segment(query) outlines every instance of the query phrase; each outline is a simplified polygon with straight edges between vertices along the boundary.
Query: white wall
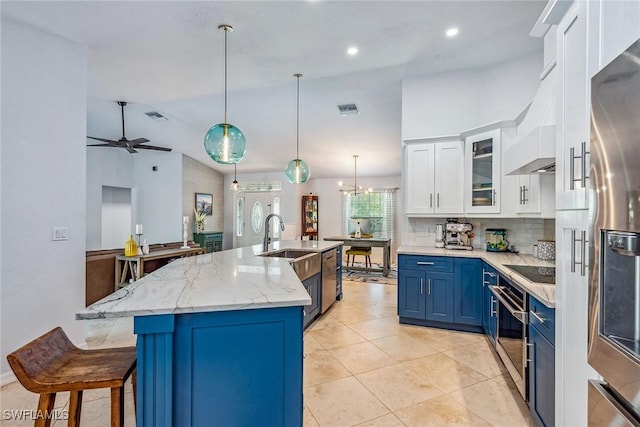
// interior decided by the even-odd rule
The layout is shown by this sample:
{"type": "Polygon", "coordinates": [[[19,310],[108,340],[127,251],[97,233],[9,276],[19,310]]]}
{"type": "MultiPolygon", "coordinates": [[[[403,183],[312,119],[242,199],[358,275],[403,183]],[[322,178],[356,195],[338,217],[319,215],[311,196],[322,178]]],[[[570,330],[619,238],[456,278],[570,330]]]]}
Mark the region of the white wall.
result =
{"type": "Polygon", "coordinates": [[[125,149],[109,148],[88,148],[86,156],[87,160],[87,171],[86,175],[87,189],[86,208],[87,218],[86,250],[120,248],[134,231],[135,224],[143,224],[145,234],[141,237],[151,243],[182,241],[182,154],[175,152],[152,152],[141,150],[135,154],[129,154],[125,149]],[[132,189],[132,214],[131,231],[121,236],[112,236],[109,243],[101,240],[102,218],[102,186],[128,188],[132,189]],[[112,242],[121,242],[115,246],[111,246],[112,242]],[[153,171],[153,166],[157,166],[157,171],[153,171]]]}
{"type": "MultiPolygon", "coordinates": [[[[129,235],[120,236],[121,243],[111,247],[109,242],[102,243],[102,186],[134,189],[134,157],[123,149],[95,147],[86,149],[86,184],[87,188],[86,201],[86,216],[87,220],[86,235],[86,250],[103,249],[122,248],[129,235]]],[[[116,237],[110,240],[116,241],[116,237]]]]}
{"type": "Polygon", "coordinates": [[[75,313],[84,307],[85,259],[86,137],[86,99],[87,49],[60,38],[2,18],[2,134],[1,195],[2,199],[1,320],[1,370],[3,383],[12,378],[6,359],[8,353],[56,326],[61,326],[75,343],[83,342],[83,324],[75,319],[75,313]],[[69,239],[65,241],[51,241],[53,226],[69,226],[69,239]]]}
{"type": "Polygon", "coordinates": [[[513,61],[482,69],[452,72],[408,78],[403,81],[402,90],[402,140],[458,134],[463,131],[496,121],[514,119],[532,99],[539,85],[539,77],[542,67],[542,51],[513,61]]]}
{"type": "Polygon", "coordinates": [[[115,187],[102,186],[102,236],[101,238],[102,246],[106,248],[118,248],[122,243],[122,236],[128,235],[132,227],[132,204],[131,189],[115,187]]]}
{"type": "Polygon", "coordinates": [[[135,190],[133,194],[134,218],[133,224],[143,224],[145,233],[143,238],[147,239],[149,244],[182,241],[182,154],[177,152],[147,152],[142,150],[134,156],[134,174],[135,190]],[[157,170],[153,171],[153,166],[157,166],[157,170]]]}

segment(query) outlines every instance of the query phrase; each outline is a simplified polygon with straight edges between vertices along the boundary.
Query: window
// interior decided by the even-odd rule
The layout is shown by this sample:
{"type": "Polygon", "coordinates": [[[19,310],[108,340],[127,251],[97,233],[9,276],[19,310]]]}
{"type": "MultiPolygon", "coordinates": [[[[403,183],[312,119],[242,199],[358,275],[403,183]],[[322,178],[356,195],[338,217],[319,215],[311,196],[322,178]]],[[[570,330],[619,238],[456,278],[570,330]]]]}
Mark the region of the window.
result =
{"type": "Polygon", "coordinates": [[[349,220],[357,218],[369,219],[370,223],[371,233],[377,238],[391,238],[393,242],[395,239],[395,225],[396,199],[395,190],[377,190],[369,193],[347,194],[344,199],[343,210],[343,235],[347,235],[349,220]]]}

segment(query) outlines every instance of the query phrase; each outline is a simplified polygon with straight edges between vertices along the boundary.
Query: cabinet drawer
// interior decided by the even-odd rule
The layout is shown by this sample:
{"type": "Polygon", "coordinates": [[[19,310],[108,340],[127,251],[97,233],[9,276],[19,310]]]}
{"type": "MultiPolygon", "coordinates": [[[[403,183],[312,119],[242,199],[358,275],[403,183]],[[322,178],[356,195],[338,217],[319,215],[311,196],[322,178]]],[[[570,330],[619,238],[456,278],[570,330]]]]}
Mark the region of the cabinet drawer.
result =
{"type": "Polygon", "coordinates": [[[399,255],[399,268],[410,269],[424,269],[433,272],[446,272],[453,273],[453,258],[449,257],[430,256],[410,255],[399,255]]]}
{"type": "Polygon", "coordinates": [[[529,296],[530,313],[529,320],[530,325],[534,326],[543,336],[549,340],[551,344],[555,345],[555,310],[547,307],[542,303],[533,297],[529,296]]]}

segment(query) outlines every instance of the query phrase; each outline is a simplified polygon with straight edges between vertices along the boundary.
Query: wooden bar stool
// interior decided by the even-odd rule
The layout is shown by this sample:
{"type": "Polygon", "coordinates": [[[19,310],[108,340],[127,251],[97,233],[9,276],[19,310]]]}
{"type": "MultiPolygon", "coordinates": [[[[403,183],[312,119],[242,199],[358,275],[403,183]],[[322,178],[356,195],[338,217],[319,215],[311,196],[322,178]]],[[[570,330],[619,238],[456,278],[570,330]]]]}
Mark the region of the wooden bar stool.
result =
{"type": "Polygon", "coordinates": [[[371,247],[352,247],[346,251],[347,257],[347,266],[349,266],[349,262],[350,256],[354,256],[351,260],[351,267],[355,261],[355,255],[365,256],[365,268],[371,268],[371,258],[370,260],[371,252],[371,247]]]}
{"type": "MultiPolygon", "coordinates": [[[[111,427],[120,427],[124,426],[124,384],[131,375],[135,404],[136,382],[136,348],[132,347],[83,350],[73,345],[61,328],[57,327],[7,356],[8,361],[19,382],[29,391],[40,394],[38,412],[44,414],[52,414],[55,401],[56,393],[70,391],[70,396],[68,426],[79,426],[81,411],[83,390],[103,388],[111,388],[111,427]]],[[[35,420],[34,427],[49,427],[51,423],[49,415],[35,420]]]]}

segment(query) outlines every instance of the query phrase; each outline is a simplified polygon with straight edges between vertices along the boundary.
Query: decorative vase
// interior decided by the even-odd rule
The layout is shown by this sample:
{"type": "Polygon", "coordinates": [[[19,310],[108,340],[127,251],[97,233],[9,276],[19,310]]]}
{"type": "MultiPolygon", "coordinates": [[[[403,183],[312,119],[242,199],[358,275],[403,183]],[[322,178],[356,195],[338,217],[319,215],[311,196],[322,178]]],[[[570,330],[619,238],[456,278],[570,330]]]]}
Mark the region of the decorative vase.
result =
{"type": "Polygon", "coordinates": [[[143,254],[145,255],[149,254],[149,245],[146,238],[144,241],[142,249],[143,254]]]}
{"type": "Polygon", "coordinates": [[[124,250],[125,256],[136,256],[138,253],[138,245],[131,235],[130,234],[130,238],[125,243],[124,250]]]}

